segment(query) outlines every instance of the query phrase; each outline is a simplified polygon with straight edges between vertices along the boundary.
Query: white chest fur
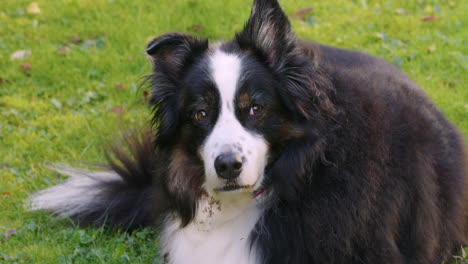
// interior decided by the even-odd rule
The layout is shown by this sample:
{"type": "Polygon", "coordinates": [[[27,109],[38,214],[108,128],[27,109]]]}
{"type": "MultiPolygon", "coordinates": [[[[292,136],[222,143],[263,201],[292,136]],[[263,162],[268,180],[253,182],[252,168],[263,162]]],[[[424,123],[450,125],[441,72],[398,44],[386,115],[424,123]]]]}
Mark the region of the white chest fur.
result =
{"type": "Polygon", "coordinates": [[[162,239],[162,253],[170,264],[200,263],[207,264],[253,264],[257,263],[255,253],[255,249],[250,247],[249,236],[255,225],[260,215],[260,211],[255,204],[255,200],[250,197],[236,197],[236,199],[225,199],[219,200],[212,198],[207,198],[200,202],[197,215],[194,221],[184,228],[180,228],[180,221],[175,216],[167,220],[164,227],[162,239]]]}

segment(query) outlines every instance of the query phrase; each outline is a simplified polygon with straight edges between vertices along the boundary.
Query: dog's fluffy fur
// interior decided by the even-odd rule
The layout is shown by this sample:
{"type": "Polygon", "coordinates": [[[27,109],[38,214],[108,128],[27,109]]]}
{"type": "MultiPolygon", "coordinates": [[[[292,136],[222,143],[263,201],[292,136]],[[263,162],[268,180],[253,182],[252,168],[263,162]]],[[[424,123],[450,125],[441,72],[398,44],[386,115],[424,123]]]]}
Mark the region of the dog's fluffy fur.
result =
{"type": "Polygon", "coordinates": [[[396,68],[379,59],[359,53],[301,41],[294,36],[287,18],[275,0],[256,0],[246,26],[232,41],[211,46],[204,40],[178,33],[164,35],[149,42],[147,52],[153,64],[151,79],[154,130],[127,140],[131,155],[114,148],[115,158],[106,172],[84,172],[63,165],[55,169],[71,177],[68,181],[40,192],[32,197],[32,208],[49,210],[63,217],[71,217],[83,224],[135,227],[149,225],[161,226],[162,253],[168,263],[393,263],[440,263],[448,260],[465,242],[466,174],[463,141],[454,126],[447,121],[421,89],[396,68]]]}

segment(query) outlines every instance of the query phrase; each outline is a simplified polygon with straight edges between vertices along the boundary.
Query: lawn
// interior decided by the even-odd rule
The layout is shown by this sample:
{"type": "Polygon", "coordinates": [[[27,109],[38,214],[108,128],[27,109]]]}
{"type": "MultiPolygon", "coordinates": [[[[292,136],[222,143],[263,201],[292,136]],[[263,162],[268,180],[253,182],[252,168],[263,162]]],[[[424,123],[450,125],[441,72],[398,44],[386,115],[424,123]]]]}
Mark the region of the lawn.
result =
{"type": "MultiPolygon", "coordinates": [[[[48,162],[104,161],[102,144],[119,135],[118,131],[128,129],[145,122],[149,116],[146,88],[139,86],[143,77],[150,72],[150,66],[143,54],[147,42],[153,37],[168,31],[186,32],[215,41],[230,39],[234,32],[241,29],[250,11],[251,0],[130,0],[38,0],[34,3],[23,0],[1,0],[0,7],[0,236],[0,263],[161,263],[157,249],[157,233],[149,229],[138,230],[130,234],[120,230],[112,232],[103,229],[79,228],[67,220],[56,220],[46,214],[27,212],[23,204],[29,194],[64,179],[45,168],[48,162]]],[[[348,0],[282,0],[282,5],[291,18],[294,30],[300,37],[331,45],[359,50],[384,58],[402,69],[423,88],[448,117],[468,137],[468,15],[468,2],[461,0],[396,0],[390,1],[348,0]]]]}

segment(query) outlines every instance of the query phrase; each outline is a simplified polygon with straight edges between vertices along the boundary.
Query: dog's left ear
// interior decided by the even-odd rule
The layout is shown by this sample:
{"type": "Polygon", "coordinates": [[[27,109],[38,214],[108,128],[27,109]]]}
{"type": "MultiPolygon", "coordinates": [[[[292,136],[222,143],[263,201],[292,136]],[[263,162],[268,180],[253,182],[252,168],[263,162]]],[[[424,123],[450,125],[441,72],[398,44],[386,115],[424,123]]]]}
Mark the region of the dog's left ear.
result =
{"type": "Polygon", "coordinates": [[[236,40],[242,49],[254,49],[254,52],[258,53],[267,60],[268,65],[274,69],[281,66],[288,55],[296,53],[298,49],[296,42],[296,38],[291,29],[290,23],[287,17],[276,0],[255,0],[253,4],[251,13],[247,23],[242,31],[236,35],[236,40]]]}
{"type": "Polygon", "coordinates": [[[189,35],[177,33],[169,33],[171,34],[166,34],[154,39],[148,43],[146,51],[148,57],[152,63],[155,71],[161,71],[166,70],[168,74],[177,75],[183,67],[190,64],[190,59],[205,51],[208,47],[208,40],[201,40],[189,35]]]}
{"type": "Polygon", "coordinates": [[[176,133],[180,117],[180,109],[181,105],[180,98],[180,92],[182,88],[181,82],[184,70],[194,62],[196,58],[205,52],[208,48],[208,40],[201,40],[189,35],[177,33],[171,33],[160,36],[151,41],[147,46],[147,54],[151,61],[153,66],[153,73],[149,78],[152,90],[150,103],[153,107],[153,123],[157,128],[157,133],[156,142],[161,146],[169,143],[176,133]]]}

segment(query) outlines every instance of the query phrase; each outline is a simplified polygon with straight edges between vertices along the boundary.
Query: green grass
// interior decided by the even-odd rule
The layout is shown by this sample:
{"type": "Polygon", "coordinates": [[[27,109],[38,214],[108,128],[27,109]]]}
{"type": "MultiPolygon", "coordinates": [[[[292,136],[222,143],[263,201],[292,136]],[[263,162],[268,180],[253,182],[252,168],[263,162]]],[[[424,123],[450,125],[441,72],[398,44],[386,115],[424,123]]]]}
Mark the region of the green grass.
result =
{"type": "MultiPolygon", "coordinates": [[[[144,104],[143,91],[137,89],[142,76],[150,73],[150,65],[142,54],[146,43],[150,38],[169,31],[189,32],[200,37],[207,37],[212,41],[230,39],[236,30],[240,30],[250,11],[250,0],[170,0],[38,0],[40,14],[28,14],[27,8],[31,1],[17,0],[1,0],[0,9],[0,234],[9,230],[17,231],[8,240],[0,236],[0,263],[161,263],[156,249],[157,233],[147,229],[128,234],[124,232],[108,232],[102,229],[81,229],[66,220],[57,221],[43,213],[30,213],[25,210],[23,204],[29,194],[64,179],[45,168],[46,162],[103,161],[101,143],[116,135],[119,129],[127,129],[146,120],[150,114],[144,104]],[[32,55],[22,60],[10,60],[11,54],[18,50],[30,50],[32,55]],[[195,31],[191,25],[202,25],[195,31]],[[125,111],[123,115],[116,114],[121,110],[125,111]],[[69,41],[78,37],[81,41],[69,41]]],[[[336,1],[282,0],[283,7],[289,15],[299,8],[311,7],[315,10],[304,19],[291,19],[294,29],[300,37],[327,44],[359,50],[382,57],[398,66],[423,87],[447,116],[460,128],[464,135],[468,135],[468,57],[468,7],[466,1],[414,0],[372,1],[368,0],[336,1]],[[424,23],[421,18],[435,16],[436,20],[424,23]]]]}

